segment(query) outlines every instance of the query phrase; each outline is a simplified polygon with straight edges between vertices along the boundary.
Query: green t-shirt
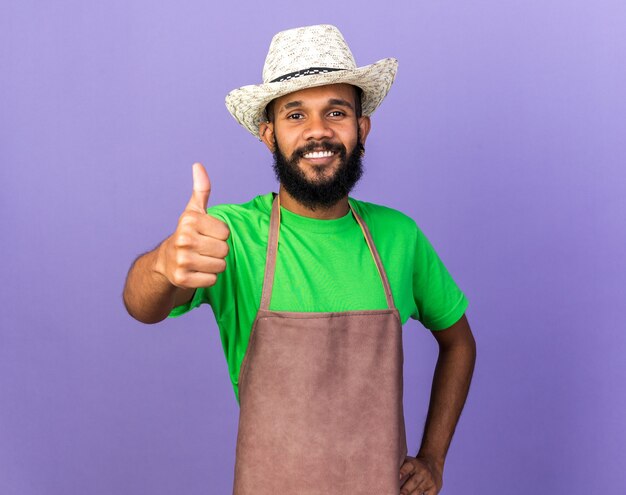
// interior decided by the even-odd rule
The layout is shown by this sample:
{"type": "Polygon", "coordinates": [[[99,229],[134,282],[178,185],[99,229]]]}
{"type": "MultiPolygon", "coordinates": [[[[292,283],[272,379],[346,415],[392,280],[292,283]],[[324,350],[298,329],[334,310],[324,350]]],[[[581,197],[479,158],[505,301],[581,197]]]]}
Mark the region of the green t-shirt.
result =
{"type": "MultiPolygon", "coordinates": [[[[281,207],[281,225],[274,283],[270,309],[279,311],[328,312],[387,309],[382,282],[362,231],[351,212],[339,219],[321,220],[300,216],[281,207]]],[[[252,326],[260,304],[265,265],[269,223],[273,194],[269,193],[242,205],[218,205],[208,209],[209,214],[225,222],[230,228],[229,253],[226,259],[227,267],[213,287],[197,289],[190,303],[172,309],[170,316],[178,316],[204,303],[211,304],[218,325],[231,379],[237,399],[239,370],[246,351],[252,326]]],[[[396,210],[350,198],[350,203],[368,226],[389,279],[395,304],[404,324],[411,316],[432,331],[448,328],[463,315],[469,302],[457,286],[429,242],[412,219],[396,210]]]]}

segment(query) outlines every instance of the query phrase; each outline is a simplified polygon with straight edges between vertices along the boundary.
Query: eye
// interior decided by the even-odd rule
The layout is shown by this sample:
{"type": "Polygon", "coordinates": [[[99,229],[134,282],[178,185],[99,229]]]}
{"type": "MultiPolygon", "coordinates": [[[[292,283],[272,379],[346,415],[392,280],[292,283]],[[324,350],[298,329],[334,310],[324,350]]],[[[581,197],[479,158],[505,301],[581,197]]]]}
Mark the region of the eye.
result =
{"type": "Polygon", "coordinates": [[[287,119],[298,120],[302,118],[304,116],[300,113],[295,112],[293,113],[288,115],[287,118],[287,119]]]}
{"type": "Polygon", "coordinates": [[[329,116],[334,117],[340,117],[345,115],[345,113],[341,111],[337,110],[333,111],[332,110],[329,114],[329,116]]]}

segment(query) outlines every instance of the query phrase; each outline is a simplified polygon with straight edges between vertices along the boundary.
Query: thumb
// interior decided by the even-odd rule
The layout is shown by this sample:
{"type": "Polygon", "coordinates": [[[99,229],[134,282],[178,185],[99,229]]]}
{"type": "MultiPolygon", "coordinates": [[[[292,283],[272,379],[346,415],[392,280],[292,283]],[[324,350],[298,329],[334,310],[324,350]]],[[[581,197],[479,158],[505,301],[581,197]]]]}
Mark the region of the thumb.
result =
{"type": "Polygon", "coordinates": [[[193,164],[193,190],[191,198],[186,208],[206,213],[206,211],[210,194],[211,188],[209,177],[205,169],[201,163],[197,162],[193,164]]]}

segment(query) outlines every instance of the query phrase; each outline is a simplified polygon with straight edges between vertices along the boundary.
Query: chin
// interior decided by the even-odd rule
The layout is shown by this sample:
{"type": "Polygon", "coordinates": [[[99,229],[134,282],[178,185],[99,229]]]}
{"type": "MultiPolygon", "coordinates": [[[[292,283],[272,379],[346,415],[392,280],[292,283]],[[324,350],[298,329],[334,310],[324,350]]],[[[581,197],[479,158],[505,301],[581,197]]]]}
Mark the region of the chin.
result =
{"type": "Polygon", "coordinates": [[[301,173],[310,181],[320,182],[331,181],[337,175],[339,168],[338,164],[320,165],[304,165],[299,162],[298,167],[301,173]]]}
{"type": "Polygon", "coordinates": [[[309,174],[305,173],[306,180],[312,185],[320,186],[326,184],[332,183],[335,179],[336,175],[337,175],[335,170],[334,172],[329,174],[325,173],[321,174],[309,174]]]}

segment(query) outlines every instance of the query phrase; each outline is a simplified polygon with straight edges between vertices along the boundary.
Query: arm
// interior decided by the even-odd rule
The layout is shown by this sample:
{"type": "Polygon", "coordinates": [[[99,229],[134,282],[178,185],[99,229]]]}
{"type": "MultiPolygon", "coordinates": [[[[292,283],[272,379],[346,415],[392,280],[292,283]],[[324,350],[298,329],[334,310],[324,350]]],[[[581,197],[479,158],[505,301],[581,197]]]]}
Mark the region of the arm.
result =
{"type": "Polygon", "coordinates": [[[416,458],[409,457],[401,469],[401,479],[408,477],[405,481],[401,493],[406,494],[410,493],[434,495],[441,491],[445,458],[468,393],[476,357],[476,345],[465,314],[459,321],[447,329],[432,333],[439,346],[439,355],[434,374],[429,407],[421,445],[416,458]]]}
{"type": "Polygon", "coordinates": [[[165,319],[174,307],[190,301],[196,289],[187,289],[178,287],[172,284],[164,274],[163,270],[158,268],[158,261],[165,249],[168,238],[155,249],[138,257],[132,265],[128,273],[124,289],[123,298],[125,306],[129,314],[139,321],[146,323],[156,323],[165,319]]]}
{"type": "Polygon", "coordinates": [[[179,221],[175,232],[161,243],[157,248],[139,257],[130,268],[124,288],[123,299],[127,310],[131,316],[145,323],[156,323],[166,318],[173,307],[187,302],[192,298],[196,288],[215,285],[218,274],[224,271],[226,267],[225,258],[228,252],[227,240],[230,233],[226,224],[206,214],[206,208],[210,192],[210,182],[205,170],[200,164],[194,164],[194,188],[192,196],[179,221]]]}

